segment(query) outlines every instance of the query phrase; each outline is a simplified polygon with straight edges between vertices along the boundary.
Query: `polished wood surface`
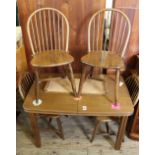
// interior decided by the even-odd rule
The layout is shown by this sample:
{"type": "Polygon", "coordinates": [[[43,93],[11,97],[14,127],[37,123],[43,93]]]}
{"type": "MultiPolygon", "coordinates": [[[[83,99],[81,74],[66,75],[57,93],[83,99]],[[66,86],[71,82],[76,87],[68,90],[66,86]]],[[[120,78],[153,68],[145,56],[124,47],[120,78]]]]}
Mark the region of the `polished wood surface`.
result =
{"type": "Polygon", "coordinates": [[[114,69],[118,68],[122,70],[126,69],[125,68],[125,65],[123,60],[118,54],[110,52],[111,51],[93,51],[91,52],[86,55],[82,57],[81,62],[85,64],[89,65],[93,67],[99,67],[107,69],[114,69]]]}
{"type": "Polygon", "coordinates": [[[73,94],[56,93],[45,92],[42,90],[40,90],[40,94],[39,95],[40,99],[42,99],[42,104],[39,106],[34,106],[32,103],[32,102],[35,98],[34,90],[34,86],[33,84],[26,99],[24,103],[24,110],[27,112],[37,113],[46,114],[76,114],[77,112],[77,101],[75,101],[73,96],[71,95],[73,94]]]}
{"type": "Polygon", "coordinates": [[[69,64],[72,62],[73,62],[73,57],[64,51],[61,51],[56,50],[52,51],[46,51],[39,53],[38,53],[34,55],[32,60],[31,61],[31,65],[34,67],[53,67],[60,66],[64,65],[69,64]]]}
{"type": "Polygon", "coordinates": [[[111,105],[114,99],[114,90],[113,92],[114,86],[114,77],[106,77],[106,82],[108,86],[107,90],[108,92],[105,96],[103,95],[92,95],[87,94],[83,95],[81,100],[79,101],[75,100],[73,96],[72,95],[68,93],[46,92],[42,90],[40,90],[40,98],[42,99],[43,103],[39,106],[34,106],[31,102],[35,99],[34,90],[34,84],[30,90],[29,94],[28,94],[24,103],[24,110],[27,112],[37,113],[50,114],[74,115],[93,116],[128,116],[132,114],[133,110],[132,102],[126,87],[124,83],[122,87],[119,87],[119,92],[121,95],[119,98],[119,103],[121,103],[121,107],[120,110],[116,110],[111,108],[111,105]],[[87,110],[83,110],[83,106],[87,106],[87,110]]]}

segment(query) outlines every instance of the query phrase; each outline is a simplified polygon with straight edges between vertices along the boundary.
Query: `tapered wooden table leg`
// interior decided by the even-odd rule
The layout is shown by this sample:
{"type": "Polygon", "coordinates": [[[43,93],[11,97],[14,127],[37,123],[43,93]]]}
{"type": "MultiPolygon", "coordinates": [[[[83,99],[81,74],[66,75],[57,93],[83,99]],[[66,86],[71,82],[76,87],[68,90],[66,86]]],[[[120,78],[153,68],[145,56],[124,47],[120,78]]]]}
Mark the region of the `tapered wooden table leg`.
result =
{"type": "Polygon", "coordinates": [[[124,135],[125,131],[128,118],[127,116],[123,116],[120,124],[119,127],[117,135],[115,144],[115,148],[116,150],[120,150],[121,144],[124,137],[124,135]]]}
{"type": "Polygon", "coordinates": [[[37,115],[32,113],[30,113],[29,116],[30,121],[32,130],[32,133],[34,138],[34,142],[36,146],[37,147],[41,147],[41,142],[39,130],[37,122],[37,115]]]}
{"type": "Polygon", "coordinates": [[[93,68],[87,65],[84,65],[82,69],[82,72],[79,85],[78,93],[78,97],[80,97],[82,90],[83,85],[89,74],[91,74],[92,69],[93,68]]]}

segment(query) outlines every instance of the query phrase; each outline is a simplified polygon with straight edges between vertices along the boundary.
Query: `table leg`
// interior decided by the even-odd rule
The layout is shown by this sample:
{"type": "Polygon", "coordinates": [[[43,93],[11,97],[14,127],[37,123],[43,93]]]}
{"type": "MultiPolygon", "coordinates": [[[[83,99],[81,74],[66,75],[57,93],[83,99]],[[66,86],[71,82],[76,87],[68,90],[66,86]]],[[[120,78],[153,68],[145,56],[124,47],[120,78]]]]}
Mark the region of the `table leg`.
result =
{"type": "Polygon", "coordinates": [[[121,121],[119,127],[117,135],[115,144],[115,148],[116,150],[120,150],[121,144],[124,137],[124,135],[125,131],[128,118],[127,116],[123,116],[121,121]]]}
{"type": "Polygon", "coordinates": [[[32,130],[32,133],[34,138],[34,142],[36,146],[37,147],[41,147],[41,142],[39,130],[37,123],[37,115],[32,113],[30,113],[29,116],[31,126],[32,130]]]}
{"type": "Polygon", "coordinates": [[[85,81],[88,77],[88,76],[92,70],[92,67],[88,66],[89,65],[84,65],[82,69],[82,72],[79,85],[78,93],[78,97],[80,97],[82,90],[83,85],[85,81]]]}

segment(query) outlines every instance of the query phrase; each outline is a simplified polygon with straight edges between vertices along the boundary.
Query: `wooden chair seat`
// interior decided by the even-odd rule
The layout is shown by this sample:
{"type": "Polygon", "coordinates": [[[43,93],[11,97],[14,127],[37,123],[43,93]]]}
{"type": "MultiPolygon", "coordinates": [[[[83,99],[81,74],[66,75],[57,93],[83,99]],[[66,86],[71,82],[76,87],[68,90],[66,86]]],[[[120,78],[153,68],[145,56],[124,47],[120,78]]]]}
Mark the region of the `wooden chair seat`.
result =
{"type": "Polygon", "coordinates": [[[60,66],[64,65],[69,64],[72,62],[73,62],[73,57],[66,52],[67,51],[59,50],[48,50],[50,51],[45,51],[38,53],[37,53],[34,55],[32,60],[31,61],[31,65],[34,67],[53,67],[60,66]]]}
{"type": "Polygon", "coordinates": [[[94,67],[98,67],[108,69],[114,69],[118,68],[123,71],[125,68],[124,62],[122,58],[118,54],[110,52],[111,51],[92,51],[90,52],[86,55],[82,57],[81,62],[87,65],[94,67]]]}

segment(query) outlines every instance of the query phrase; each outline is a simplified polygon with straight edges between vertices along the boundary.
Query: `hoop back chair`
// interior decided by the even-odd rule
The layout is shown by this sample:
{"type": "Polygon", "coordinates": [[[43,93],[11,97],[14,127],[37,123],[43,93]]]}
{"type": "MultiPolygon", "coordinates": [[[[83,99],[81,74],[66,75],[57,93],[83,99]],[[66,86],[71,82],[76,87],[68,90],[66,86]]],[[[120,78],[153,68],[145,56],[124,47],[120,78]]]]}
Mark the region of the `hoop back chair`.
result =
{"type": "MultiPolygon", "coordinates": [[[[24,72],[20,77],[18,84],[19,93],[23,101],[24,101],[35,79],[35,75],[31,72],[24,72]]],[[[62,126],[60,118],[62,116],[58,115],[44,115],[46,114],[42,115],[41,114],[38,116],[44,116],[48,118],[49,119],[48,121],[48,125],[50,128],[50,124],[53,118],[56,118],[57,123],[58,127],[58,131],[56,130],[55,130],[58,135],[63,139],[64,139],[63,129],[62,126]]]]}
{"type": "MultiPolygon", "coordinates": [[[[131,76],[128,76],[125,80],[126,85],[128,89],[128,91],[130,95],[134,108],[135,107],[139,100],[139,82],[138,78],[134,75],[129,75],[131,76]]],[[[109,133],[109,129],[108,122],[113,120],[109,117],[97,117],[96,120],[97,118],[97,122],[95,128],[94,128],[92,136],[90,141],[93,142],[94,139],[97,131],[99,127],[102,124],[100,123],[105,123],[107,131],[107,133],[109,133]]]]}
{"type": "MultiPolygon", "coordinates": [[[[71,55],[69,55],[68,47],[69,43],[69,24],[67,19],[63,13],[56,9],[52,8],[42,8],[33,12],[29,17],[27,23],[27,31],[30,45],[32,53],[32,59],[31,64],[35,69],[36,79],[36,83],[40,82],[38,71],[39,73],[38,68],[59,67],[61,66],[63,70],[68,76],[71,82],[71,83],[75,97],[76,95],[76,91],[72,68],[71,64],[73,61],[73,59],[71,55]]],[[[36,97],[38,93],[38,86],[36,86],[36,97]]],[[[45,79],[43,80],[45,81],[49,79],[49,78],[45,79]]]]}
{"type": "MultiPolygon", "coordinates": [[[[95,68],[99,68],[100,70],[107,69],[115,69],[116,73],[116,77],[115,79],[116,83],[115,90],[115,99],[114,104],[117,103],[118,97],[118,87],[119,81],[120,71],[125,69],[123,59],[125,56],[126,51],[131,31],[131,25],[127,15],[120,10],[116,9],[102,9],[93,14],[91,18],[90,19],[88,26],[88,51],[87,55],[83,56],[81,60],[84,65],[82,72],[78,92],[78,96],[80,97],[84,81],[90,76],[95,68]]],[[[104,81],[104,78],[100,79],[101,78],[97,78],[99,79],[104,81]]]]}
{"type": "Polygon", "coordinates": [[[128,43],[131,31],[131,25],[129,20],[126,14],[120,10],[116,9],[104,9],[96,12],[91,18],[89,22],[88,29],[88,52],[95,51],[109,51],[119,53],[120,56],[121,54],[121,57],[124,57],[128,43]],[[108,38],[109,40],[109,42],[105,42],[107,41],[108,38]]]}
{"type": "Polygon", "coordinates": [[[49,50],[62,50],[68,52],[69,36],[69,24],[67,19],[64,14],[59,11],[59,10],[52,8],[42,8],[33,12],[30,16],[27,23],[27,30],[31,48],[33,55],[40,52],[45,52],[49,50]]]}

